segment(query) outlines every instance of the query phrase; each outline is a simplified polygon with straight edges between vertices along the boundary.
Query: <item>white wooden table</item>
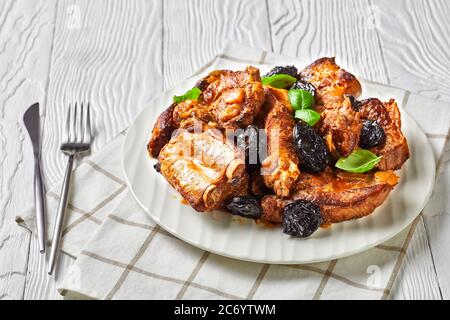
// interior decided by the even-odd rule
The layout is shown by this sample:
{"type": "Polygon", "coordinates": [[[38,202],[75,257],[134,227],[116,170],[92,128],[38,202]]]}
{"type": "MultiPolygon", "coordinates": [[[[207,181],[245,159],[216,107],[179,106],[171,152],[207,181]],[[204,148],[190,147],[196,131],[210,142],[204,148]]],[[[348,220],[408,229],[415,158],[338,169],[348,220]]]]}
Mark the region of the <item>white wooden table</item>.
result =
{"type": "MultiPolygon", "coordinates": [[[[217,53],[227,40],[235,40],[244,44],[293,56],[305,56],[311,59],[327,55],[336,56],[339,63],[363,78],[404,88],[434,98],[450,102],[450,0],[354,0],[348,1],[318,0],[251,0],[245,1],[217,0],[0,0],[0,299],[60,299],[54,280],[46,275],[44,259],[38,253],[37,241],[26,231],[15,224],[14,217],[32,203],[32,154],[21,120],[24,110],[38,100],[44,108],[42,167],[47,188],[62,178],[65,162],[58,149],[62,119],[69,100],[89,100],[95,108],[94,114],[96,134],[94,152],[128,125],[153,96],[188,76],[217,53]]],[[[404,266],[393,296],[398,299],[450,299],[450,220],[448,215],[428,218],[420,222],[406,256],[404,266]]],[[[61,268],[67,268],[68,259],[63,259],[61,268]]]]}

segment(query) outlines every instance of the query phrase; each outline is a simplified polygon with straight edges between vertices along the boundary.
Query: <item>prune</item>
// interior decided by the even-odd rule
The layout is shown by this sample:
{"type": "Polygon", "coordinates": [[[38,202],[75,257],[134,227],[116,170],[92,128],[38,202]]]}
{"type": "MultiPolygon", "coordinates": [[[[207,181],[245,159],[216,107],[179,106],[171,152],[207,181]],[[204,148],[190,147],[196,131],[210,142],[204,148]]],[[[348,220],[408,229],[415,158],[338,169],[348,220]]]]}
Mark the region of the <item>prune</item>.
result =
{"type": "Polygon", "coordinates": [[[377,146],[383,145],[386,140],[386,136],[383,128],[378,122],[369,120],[364,120],[361,132],[359,144],[360,148],[371,148],[377,146]]]}
{"type": "Polygon", "coordinates": [[[296,237],[300,237],[304,238],[309,236],[317,230],[323,222],[323,218],[322,213],[319,207],[315,204],[309,201],[303,200],[297,200],[290,203],[284,207],[283,212],[283,221],[282,225],[283,229],[283,233],[296,237]]]}
{"type": "Polygon", "coordinates": [[[267,74],[263,76],[266,77],[272,76],[278,74],[286,74],[291,76],[297,78],[298,69],[294,66],[276,66],[267,73],[267,74]]]}
{"type": "Polygon", "coordinates": [[[203,78],[203,79],[198,80],[195,85],[194,88],[197,88],[201,90],[202,91],[203,91],[208,87],[209,83],[207,78],[203,78]]]}
{"type": "Polygon", "coordinates": [[[357,100],[354,96],[350,95],[347,96],[350,101],[351,107],[354,111],[359,111],[361,107],[361,102],[357,100]]]}
{"type": "Polygon", "coordinates": [[[305,122],[301,120],[294,126],[293,133],[293,139],[295,148],[299,156],[301,165],[308,170],[317,173],[323,171],[331,161],[331,155],[322,137],[311,127],[305,122]]]}
{"type": "Polygon", "coordinates": [[[237,146],[244,150],[245,154],[245,159],[246,167],[250,169],[254,169],[259,166],[260,162],[259,151],[258,147],[259,141],[258,137],[259,131],[258,127],[254,125],[248,125],[237,137],[237,146]]]}
{"type": "Polygon", "coordinates": [[[224,206],[229,210],[231,214],[240,216],[248,218],[256,219],[260,218],[262,214],[262,210],[261,206],[259,202],[255,197],[249,196],[241,196],[239,197],[234,197],[224,206]]]}
{"type": "Polygon", "coordinates": [[[299,89],[304,90],[309,92],[314,96],[315,96],[316,90],[315,86],[309,82],[301,80],[296,81],[291,88],[292,89],[299,89]]]}

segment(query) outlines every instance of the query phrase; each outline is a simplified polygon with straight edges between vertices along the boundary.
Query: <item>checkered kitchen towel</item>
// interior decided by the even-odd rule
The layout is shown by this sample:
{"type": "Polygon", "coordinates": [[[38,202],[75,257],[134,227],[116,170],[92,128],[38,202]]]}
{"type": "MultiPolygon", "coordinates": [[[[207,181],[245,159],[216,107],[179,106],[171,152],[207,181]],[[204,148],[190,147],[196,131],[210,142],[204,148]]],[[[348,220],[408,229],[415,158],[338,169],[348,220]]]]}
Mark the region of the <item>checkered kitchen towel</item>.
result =
{"type": "MultiPolygon", "coordinates": [[[[63,251],[75,260],[63,278],[59,291],[69,297],[86,297],[102,299],[313,299],[376,299],[388,297],[398,274],[406,251],[420,217],[415,220],[412,225],[392,239],[368,251],[342,259],[307,265],[273,265],[244,262],[226,258],[200,250],[175,238],[156,225],[142,210],[134,200],[128,190],[122,174],[120,152],[124,138],[123,132],[104,148],[83,162],[74,172],[72,192],[62,244],[63,251]]],[[[412,115],[427,134],[437,159],[441,159],[439,183],[448,183],[449,146],[444,156],[440,157],[448,138],[450,114],[450,105],[399,90],[403,107],[412,115]]],[[[193,76],[197,77],[214,68],[240,68],[244,65],[287,64],[306,65],[307,62],[230,44],[226,46],[225,51],[193,76]]],[[[60,184],[48,191],[47,197],[49,224],[52,227],[59,197],[60,184]]],[[[449,207],[448,197],[433,196],[427,210],[432,214],[449,207]]],[[[19,223],[34,231],[33,209],[16,218],[19,223]]]]}

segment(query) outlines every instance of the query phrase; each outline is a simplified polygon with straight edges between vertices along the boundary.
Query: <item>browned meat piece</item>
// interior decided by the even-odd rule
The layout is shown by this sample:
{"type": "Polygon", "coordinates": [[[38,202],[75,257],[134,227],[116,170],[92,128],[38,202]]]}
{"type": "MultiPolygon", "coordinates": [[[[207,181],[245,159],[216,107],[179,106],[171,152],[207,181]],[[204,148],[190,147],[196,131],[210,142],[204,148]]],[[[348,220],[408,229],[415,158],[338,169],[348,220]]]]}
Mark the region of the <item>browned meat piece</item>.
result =
{"type": "Polygon", "coordinates": [[[300,72],[301,79],[312,83],[316,88],[316,111],[321,112],[321,120],[315,126],[323,136],[335,160],[343,156],[348,156],[358,144],[362,124],[359,120],[358,113],[353,109],[349,100],[344,97],[349,94],[357,98],[361,93],[361,86],[358,80],[354,76],[337,65],[334,58],[320,58],[300,72]]]}
{"type": "Polygon", "coordinates": [[[152,131],[152,136],[147,146],[148,151],[151,156],[157,157],[160,151],[166,143],[170,140],[172,133],[177,127],[177,125],[173,119],[172,115],[175,108],[176,104],[172,104],[169,108],[167,108],[164,112],[160,114],[156,122],[152,131]]]}
{"type": "Polygon", "coordinates": [[[177,129],[172,138],[163,148],[159,154],[160,172],[175,189],[198,211],[208,211],[221,208],[226,200],[233,196],[246,195],[248,188],[248,176],[245,170],[245,163],[239,156],[238,151],[223,136],[221,132],[202,125],[202,127],[190,127],[177,129]]]}
{"type": "Polygon", "coordinates": [[[317,60],[300,72],[300,76],[301,80],[307,81],[313,84],[316,88],[316,103],[319,105],[323,105],[339,103],[343,102],[344,95],[348,94],[357,97],[360,95],[362,90],[359,81],[350,73],[338,66],[335,62],[335,58],[329,58],[325,57],[317,60]]]}
{"type": "Polygon", "coordinates": [[[258,170],[254,170],[249,173],[249,192],[253,195],[258,196],[262,196],[270,194],[272,194],[271,190],[265,185],[263,177],[260,173],[260,172],[259,168],[258,170]]]}
{"type": "Polygon", "coordinates": [[[265,195],[261,201],[261,205],[263,212],[261,219],[262,221],[267,222],[274,224],[281,224],[283,220],[283,210],[284,206],[293,200],[280,199],[274,195],[265,195]]]}
{"type": "Polygon", "coordinates": [[[159,116],[152,132],[152,136],[147,147],[150,155],[154,157],[158,156],[160,150],[170,139],[171,134],[184,121],[194,117],[206,122],[216,123],[219,128],[241,128],[245,127],[253,122],[255,116],[259,113],[264,100],[264,93],[258,69],[253,67],[247,67],[245,71],[240,71],[218,70],[212,72],[206,77],[201,80],[197,85],[203,91],[198,101],[190,100],[186,100],[177,104],[173,104],[159,116]]]}
{"type": "Polygon", "coordinates": [[[378,122],[384,130],[386,137],[386,141],[384,145],[371,148],[370,150],[379,156],[383,156],[380,162],[377,166],[377,169],[382,170],[393,170],[400,169],[403,164],[409,157],[409,150],[406,138],[404,136],[401,131],[401,115],[396,102],[392,99],[389,101],[384,103],[374,97],[370,99],[364,100],[359,103],[359,112],[362,119],[366,119],[378,122]]]}
{"type": "Polygon", "coordinates": [[[360,114],[352,108],[351,103],[348,97],[346,97],[343,102],[335,105],[326,106],[322,109],[320,121],[317,123],[316,127],[324,139],[334,159],[338,159],[343,156],[348,156],[358,145],[362,126],[362,122],[360,120],[360,114]]]}
{"type": "Polygon", "coordinates": [[[255,117],[259,112],[264,99],[264,93],[258,69],[253,67],[247,67],[245,71],[215,70],[197,84],[201,88],[202,93],[197,103],[188,106],[184,105],[177,106],[174,111],[174,119],[179,122],[184,119],[194,116],[206,122],[213,122],[218,124],[222,128],[242,128],[252,123],[255,117]]]}
{"type": "Polygon", "coordinates": [[[288,98],[286,90],[265,87],[266,97],[264,108],[264,112],[266,115],[264,122],[264,126],[267,137],[267,157],[262,163],[262,173],[265,184],[270,188],[274,190],[275,194],[280,197],[287,197],[291,190],[300,173],[298,166],[299,160],[294,149],[292,133],[295,123],[292,110],[288,98]]]}
{"type": "Polygon", "coordinates": [[[391,171],[379,171],[374,173],[362,174],[357,174],[347,173],[337,170],[327,169],[318,175],[303,173],[298,180],[294,191],[288,200],[282,200],[273,196],[267,196],[262,199],[263,214],[262,219],[274,223],[281,223],[282,219],[282,209],[289,201],[301,199],[311,201],[319,205],[324,216],[324,223],[335,223],[358,218],[368,215],[384,202],[389,193],[398,182],[398,177],[391,171]]]}

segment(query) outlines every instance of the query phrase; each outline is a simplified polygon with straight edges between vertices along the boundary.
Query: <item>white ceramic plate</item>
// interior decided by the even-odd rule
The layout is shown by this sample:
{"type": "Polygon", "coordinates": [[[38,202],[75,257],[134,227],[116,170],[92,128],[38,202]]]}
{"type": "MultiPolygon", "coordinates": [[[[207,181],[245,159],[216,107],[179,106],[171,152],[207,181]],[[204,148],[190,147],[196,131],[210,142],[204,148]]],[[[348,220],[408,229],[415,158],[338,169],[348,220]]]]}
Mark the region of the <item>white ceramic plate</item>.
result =
{"type": "MultiPolygon", "coordinates": [[[[123,168],[128,185],[135,198],[145,211],[162,227],[175,236],[193,245],[214,253],[233,258],[264,263],[291,264],[309,263],[329,260],[351,255],[368,249],[389,239],[407,227],[422,210],[431,192],[435,175],[435,162],[432,151],[425,135],[412,118],[402,109],[402,129],[408,140],[411,156],[399,173],[401,181],[392,192],[385,203],[369,216],[357,220],[336,224],[330,228],[320,229],[307,239],[296,239],[283,234],[280,228],[266,228],[246,219],[233,217],[225,212],[199,213],[181,202],[181,197],[159,173],[152,169],[157,160],[149,158],[146,148],[156,117],[170,104],[173,95],[182,93],[192,87],[196,80],[190,79],[178,85],[176,90],[170,90],[153,100],[137,118],[128,130],[123,149],[123,168]]],[[[364,97],[375,96],[384,99],[388,97],[403,98],[404,91],[397,89],[363,82],[364,97]]]]}

